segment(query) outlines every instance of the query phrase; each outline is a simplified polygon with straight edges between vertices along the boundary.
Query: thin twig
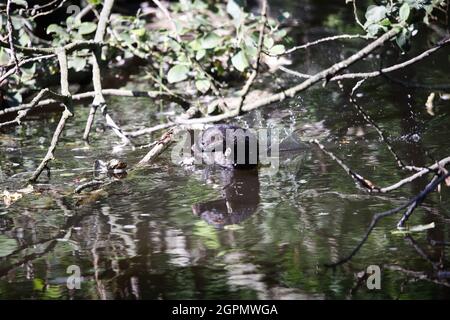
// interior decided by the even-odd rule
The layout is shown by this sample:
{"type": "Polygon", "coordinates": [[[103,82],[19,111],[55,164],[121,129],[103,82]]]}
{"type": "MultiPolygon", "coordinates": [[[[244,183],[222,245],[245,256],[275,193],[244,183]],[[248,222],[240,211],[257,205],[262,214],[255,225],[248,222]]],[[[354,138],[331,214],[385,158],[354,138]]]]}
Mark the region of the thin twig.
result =
{"type": "Polygon", "coordinates": [[[280,56],[289,54],[294,52],[298,50],[305,49],[322,43],[327,42],[338,40],[359,39],[372,39],[373,37],[367,35],[353,34],[345,34],[341,35],[338,35],[321,38],[301,45],[293,47],[280,54],[271,54],[267,52],[263,53],[269,56],[280,56]]]}
{"type": "Polygon", "coordinates": [[[350,0],[352,1],[354,16],[355,20],[360,27],[364,29],[365,29],[363,24],[361,22],[358,16],[357,8],[356,4],[356,0],[350,0]]]}
{"type": "Polygon", "coordinates": [[[358,104],[355,98],[355,94],[361,85],[365,82],[366,78],[364,78],[356,83],[352,90],[350,94],[350,101],[355,108],[370,125],[375,129],[382,140],[385,144],[389,151],[394,157],[399,168],[403,170],[412,171],[420,171],[424,169],[423,167],[410,166],[405,164],[394,150],[385,134],[382,130],[371,118],[368,113],[366,113],[364,109],[358,104]]]}
{"type": "MultiPolygon", "coordinates": [[[[46,60],[49,59],[56,57],[56,54],[50,54],[46,55],[43,55],[26,59],[20,61],[19,63],[19,67],[21,67],[29,63],[46,60]]],[[[13,64],[13,68],[10,69],[0,77],[0,87],[3,83],[3,81],[12,75],[16,72],[15,68],[15,64],[13,64]]],[[[10,65],[7,65],[3,67],[7,67],[10,65]]]]}

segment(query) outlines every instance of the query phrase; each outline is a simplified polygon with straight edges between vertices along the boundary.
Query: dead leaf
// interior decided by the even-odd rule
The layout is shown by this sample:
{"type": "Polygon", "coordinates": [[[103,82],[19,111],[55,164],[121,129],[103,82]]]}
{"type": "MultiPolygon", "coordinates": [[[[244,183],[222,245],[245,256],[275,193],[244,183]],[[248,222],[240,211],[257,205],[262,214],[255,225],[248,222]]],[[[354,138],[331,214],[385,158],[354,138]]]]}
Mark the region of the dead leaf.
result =
{"type": "Polygon", "coordinates": [[[14,192],[9,192],[8,190],[4,190],[2,194],[1,195],[3,198],[4,203],[6,207],[8,207],[23,197],[24,193],[25,194],[33,193],[34,189],[32,185],[28,185],[26,188],[20,189],[14,192]]]}
{"type": "Polygon", "coordinates": [[[11,193],[7,190],[4,190],[3,195],[2,193],[4,203],[6,207],[8,207],[15,202],[21,198],[22,198],[22,194],[20,193],[15,192],[11,193]]]}

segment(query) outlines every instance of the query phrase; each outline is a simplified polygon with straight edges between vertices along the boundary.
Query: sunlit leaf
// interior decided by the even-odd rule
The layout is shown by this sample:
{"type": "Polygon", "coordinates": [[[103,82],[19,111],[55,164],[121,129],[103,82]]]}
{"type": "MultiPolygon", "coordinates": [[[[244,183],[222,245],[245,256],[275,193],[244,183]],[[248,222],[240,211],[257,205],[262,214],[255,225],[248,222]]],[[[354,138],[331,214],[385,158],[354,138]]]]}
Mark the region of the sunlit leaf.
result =
{"type": "Polygon", "coordinates": [[[68,67],[73,69],[78,72],[82,71],[86,66],[87,64],[87,58],[85,58],[74,56],[76,57],[71,58],[68,63],[68,67]]]}
{"type": "Polygon", "coordinates": [[[241,6],[238,3],[240,2],[236,0],[228,0],[227,6],[226,9],[228,14],[232,17],[235,24],[236,25],[242,24],[240,23],[242,22],[244,15],[244,13],[241,6]]]}
{"type": "Polygon", "coordinates": [[[55,33],[58,34],[66,33],[64,29],[63,28],[56,24],[52,24],[47,27],[47,34],[55,33]]]}
{"type": "Polygon", "coordinates": [[[387,11],[386,7],[384,6],[377,6],[371,5],[373,6],[369,6],[366,12],[365,16],[366,20],[372,23],[381,21],[382,20],[386,17],[387,11]]]}
{"type": "Polygon", "coordinates": [[[97,5],[101,4],[102,0],[88,0],[89,4],[93,5],[97,5]]]}
{"type": "Polygon", "coordinates": [[[97,26],[95,23],[89,22],[83,22],[79,27],[78,32],[80,35],[84,35],[92,33],[97,30],[97,26]]]}
{"type": "Polygon", "coordinates": [[[280,55],[284,53],[285,51],[285,46],[280,44],[274,46],[269,50],[270,54],[275,55],[280,55]]]}
{"type": "Polygon", "coordinates": [[[399,13],[399,17],[401,21],[406,21],[408,18],[410,14],[410,8],[409,4],[405,2],[400,8],[399,13]]]}
{"type": "Polygon", "coordinates": [[[183,65],[174,65],[169,71],[167,77],[169,83],[174,83],[182,81],[186,79],[187,79],[188,75],[189,69],[187,66],[183,65]]]}
{"type": "Polygon", "coordinates": [[[132,29],[134,30],[130,31],[138,37],[143,37],[145,35],[146,31],[146,29],[144,28],[141,28],[137,29],[132,29]]]}
{"type": "Polygon", "coordinates": [[[201,47],[204,49],[211,49],[215,48],[220,45],[221,41],[222,41],[221,37],[216,34],[217,33],[211,32],[213,33],[209,33],[206,37],[202,38],[201,43],[201,47]]]}
{"type": "Polygon", "coordinates": [[[274,46],[274,42],[273,38],[269,37],[265,37],[264,40],[264,47],[267,49],[269,49],[273,47],[274,46]]]}
{"type": "Polygon", "coordinates": [[[209,80],[207,79],[198,79],[200,80],[196,80],[195,84],[197,89],[198,90],[203,93],[206,93],[210,88],[211,84],[209,80]]]}
{"type": "Polygon", "coordinates": [[[241,50],[241,51],[234,55],[231,60],[233,65],[238,71],[243,72],[249,65],[249,63],[244,51],[241,50]]]}

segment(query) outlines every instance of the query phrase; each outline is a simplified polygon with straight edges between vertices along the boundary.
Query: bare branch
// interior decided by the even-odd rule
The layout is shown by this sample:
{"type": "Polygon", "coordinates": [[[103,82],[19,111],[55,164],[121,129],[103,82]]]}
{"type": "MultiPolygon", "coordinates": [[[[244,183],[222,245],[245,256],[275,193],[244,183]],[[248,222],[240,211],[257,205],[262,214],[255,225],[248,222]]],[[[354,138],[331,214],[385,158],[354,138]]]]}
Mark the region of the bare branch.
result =
{"type": "MultiPolygon", "coordinates": [[[[123,143],[132,145],[131,141],[124,135],[120,127],[116,124],[107,111],[107,105],[102,92],[101,75],[100,65],[101,55],[100,48],[97,48],[92,55],[92,79],[95,95],[88,117],[83,137],[84,140],[88,141],[90,132],[94,119],[97,108],[100,106],[102,113],[105,117],[106,123],[113,131],[118,136],[122,139],[123,143]]],[[[96,42],[103,42],[107,26],[114,2],[114,0],[105,0],[100,16],[94,40],[96,42]]]]}
{"type": "Polygon", "coordinates": [[[56,51],[58,58],[60,69],[61,76],[60,80],[61,84],[61,95],[65,97],[61,102],[65,108],[55,131],[49,148],[44,158],[29,180],[29,181],[34,182],[36,181],[44,169],[47,168],[48,170],[48,164],[54,157],[54,150],[55,150],[59,140],[59,138],[64,128],[67,119],[73,116],[72,111],[72,101],[69,90],[67,58],[66,49],[61,48],[56,51]]]}
{"type": "Polygon", "coordinates": [[[387,216],[390,216],[399,212],[400,211],[405,209],[415,203],[422,203],[423,201],[429,193],[436,189],[436,187],[450,175],[449,173],[431,181],[421,192],[406,203],[400,206],[374,215],[370,224],[365,234],[356,247],[352,251],[349,255],[335,263],[327,264],[325,266],[331,267],[335,267],[342,264],[347,262],[353,258],[367,240],[369,236],[375,227],[379,220],[387,216]]]}
{"type": "MultiPolygon", "coordinates": [[[[408,60],[398,64],[393,65],[389,67],[384,68],[378,71],[355,73],[348,73],[331,77],[328,81],[337,81],[345,79],[353,79],[364,78],[364,79],[376,77],[401,69],[418,62],[428,57],[433,53],[442,48],[450,43],[450,37],[440,42],[435,46],[408,60]]],[[[301,73],[287,68],[282,65],[279,69],[285,72],[293,75],[300,78],[311,78],[312,76],[307,74],[301,73]]]]}
{"type": "Polygon", "coordinates": [[[274,55],[269,53],[263,52],[267,55],[272,56],[277,56],[286,55],[294,52],[298,50],[305,49],[322,43],[327,42],[338,40],[360,39],[373,39],[373,37],[367,35],[355,34],[341,34],[343,35],[338,35],[326,37],[316,40],[297,46],[295,46],[287,50],[283,53],[278,55],[274,55]]]}
{"type": "MultiPolygon", "coordinates": [[[[188,103],[185,99],[181,100],[173,96],[168,94],[155,91],[142,91],[119,89],[103,89],[101,93],[105,96],[132,97],[147,97],[153,99],[160,99],[168,101],[177,103],[186,108],[190,105],[188,103]]],[[[25,110],[30,108],[29,104],[25,104],[15,107],[10,107],[0,111],[0,117],[6,114],[18,112],[22,110],[25,110]]],[[[83,100],[88,98],[92,98],[96,95],[94,91],[90,91],[73,95],[72,98],[73,101],[78,101],[83,100]]],[[[47,99],[40,102],[35,106],[41,108],[59,103],[59,99],[47,99]]]]}

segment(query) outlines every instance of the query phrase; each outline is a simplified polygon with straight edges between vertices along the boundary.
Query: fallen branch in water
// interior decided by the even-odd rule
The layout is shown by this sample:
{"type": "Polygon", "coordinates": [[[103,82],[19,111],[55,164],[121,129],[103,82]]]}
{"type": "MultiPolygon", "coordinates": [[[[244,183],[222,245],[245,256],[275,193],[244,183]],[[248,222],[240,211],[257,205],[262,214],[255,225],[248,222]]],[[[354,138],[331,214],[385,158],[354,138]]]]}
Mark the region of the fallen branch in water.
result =
{"type": "Polygon", "coordinates": [[[424,167],[419,171],[412,175],[406,178],[401,180],[396,183],[386,187],[381,187],[377,186],[371,181],[362,176],[351,169],[340,159],[335,155],[331,152],[326,149],[317,139],[314,139],[309,142],[316,145],[317,145],[321,150],[340,165],[344,170],[348,174],[356,181],[359,186],[363,187],[363,189],[372,193],[387,193],[397,189],[408,183],[410,183],[417,179],[422,177],[431,172],[437,173],[438,170],[443,167],[450,163],[450,156],[442,159],[436,163],[428,167],[424,167]]]}
{"type": "Polygon", "coordinates": [[[440,176],[436,179],[433,179],[419,194],[406,203],[400,206],[374,215],[370,224],[365,234],[356,247],[352,251],[349,255],[335,263],[326,264],[327,267],[335,267],[342,264],[347,262],[353,258],[357,253],[366,241],[380,219],[397,213],[415,204],[414,209],[421,203],[423,202],[428,194],[437,188],[437,186],[445,180],[450,174],[449,173],[440,176]]]}
{"type": "Polygon", "coordinates": [[[66,97],[53,92],[46,88],[47,89],[42,89],[33,99],[30,103],[26,105],[28,107],[18,112],[18,114],[15,119],[2,123],[0,123],[0,128],[11,125],[15,124],[19,125],[21,124],[21,120],[34,108],[38,105],[41,99],[45,96],[50,96],[54,97],[55,101],[65,101],[66,97]]]}
{"type": "Polygon", "coordinates": [[[93,180],[88,182],[87,182],[75,188],[74,193],[81,193],[83,190],[92,188],[96,188],[105,184],[105,181],[99,180],[93,180]]]}

